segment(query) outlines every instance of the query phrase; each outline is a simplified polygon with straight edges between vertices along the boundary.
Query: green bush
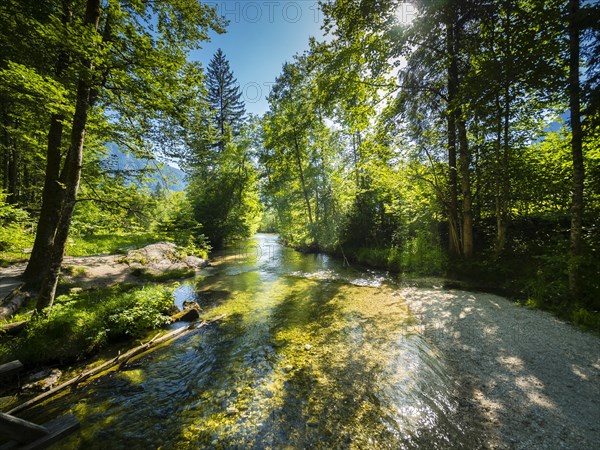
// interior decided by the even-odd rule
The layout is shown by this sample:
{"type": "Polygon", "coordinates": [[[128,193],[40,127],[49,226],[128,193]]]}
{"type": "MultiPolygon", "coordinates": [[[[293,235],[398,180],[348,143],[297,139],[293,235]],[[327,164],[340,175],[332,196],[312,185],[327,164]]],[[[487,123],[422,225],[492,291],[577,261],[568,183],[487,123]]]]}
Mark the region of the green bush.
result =
{"type": "Polygon", "coordinates": [[[572,322],[576,324],[595,331],[596,332],[600,332],[600,312],[596,311],[591,311],[583,307],[578,307],[572,311],[571,316],[572,322]]]}
{"type": "Polygon", "coordinates": [[[106,322],[109,336],[115,338],[124,336],[139,337],[143,335],[146,330],[158,328],[170,322],[170,318],[167,314],[170,310],[173,304],[173,299],[170,290],[163,288],[154,287],[150,288],[144,288],[127,293],[110,301],[107,306],[107,311],[116,311],[106,318],[106,322]]]}
{"type": "Polygon", "coordinates": [[[32,247],[34,235],[28,231],[31,226],[31,220],[28,213],[24,210],[13,205],[6,203],[6,195],[0,190],[0,264],[3,265],[24,259],[23,249],[32,247]]]}
{"type": "Polygon", "coordinates": [[[172,290],[158,285],[149,285],[139,288],[117,287],[84,291],[80,293],[58,296],[47,316],[37,316],[32,319],[23,333],[14,338],[5,337],[0,339],[0,363],[19,358],[23,362],[30,365],[58,362],[63,363],[76,360],[98,351],[109,343],[128,337],[133,338],[142,337],[147,330],[158,328],[170,321],[168,314],[173,306],[172,290]]]}

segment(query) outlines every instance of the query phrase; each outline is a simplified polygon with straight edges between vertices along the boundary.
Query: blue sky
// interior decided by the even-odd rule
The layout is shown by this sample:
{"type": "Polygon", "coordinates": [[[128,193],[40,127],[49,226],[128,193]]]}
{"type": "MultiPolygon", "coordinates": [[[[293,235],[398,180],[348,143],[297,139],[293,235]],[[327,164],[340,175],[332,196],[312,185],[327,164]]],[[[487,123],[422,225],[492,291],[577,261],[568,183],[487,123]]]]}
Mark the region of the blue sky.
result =
{"type": "Polygon", "coordinates": [[[251,113],[262,114],[269,108],[265,98],[268,94],[270,86],[281,71],[283,63],[291,60],[294,54],[300,53],[308,48],[308,41],[310,36],[321,38],[322,15],[318,8],[317,0],[276,1],[260,0],[207,0],[206,3],[217,7],[218,13],[230,21],[226,33],[221,35],[213,33],[211,42],[205,44],[203,49],[192,53],[192,59],[200,61],[205,68],[212,56],[219,47],[223,50],[240,85],[246,105],[246,110],[251,113]]]}

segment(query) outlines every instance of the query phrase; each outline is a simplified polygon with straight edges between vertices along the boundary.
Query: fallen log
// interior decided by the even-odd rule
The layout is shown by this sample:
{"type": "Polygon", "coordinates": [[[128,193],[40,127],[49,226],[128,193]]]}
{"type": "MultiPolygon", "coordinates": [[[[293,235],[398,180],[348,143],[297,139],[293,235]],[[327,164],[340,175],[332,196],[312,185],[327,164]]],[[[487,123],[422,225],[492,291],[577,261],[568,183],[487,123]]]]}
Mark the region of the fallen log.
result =
{"type": "Polygon", "coordinates": [[[17,449],[41,449],[46,448],[69,434],[79,429],[80,425],[76,418],[70,414],[54,419],[41,426],[1,413],[0,414],[0,424],[4,420],[5,425],[9,426],[8,433],[2,433],[6,436],[12,436],[12,440],[3,445],[0,445],[0,450],[17,449]],[[15,428],[15,423],[18,423],[17,428],[15,428]],[[21,429],[23,433],[19,432],[21,429]]]}
{"type": "Polygon", "coordinates": [[[9,293],[2,302],[2,306],[0,306],[0,320],[4,320],[12,316],[23,304],[26,300],[30,298],[30,292],[22,292],[21,289],[25,286],[22,284],[9,293]]]}
{"type": "Polygon", "coordinates": [[[15,360],[10,362],[0,365],[0,377],[3,377],[12,375],[18,372],[23,369],[23,365],[19,360],[15,360]]]}
{"type": "Polygon", "coordinates": [[[17,321],[19,322],[14,322],[10,323],[0,326],[0,335],[4,334],[15,335],[22,331],[22,330],[26,328],[28,322],[26,321],[17,321]]]}
{"type": "Polygon", "coordinates": [[[48,430],[41,426],[13,416],[11,415],[0,412],[0,435],[4,436],[12,440],[23,443],[35,440],[49,433],[48,430]]]}
{"type": "Polygon", "coordinates": [[[149,341],[122,354],[119,353],[115,358],[111,359],[96,367],[92,368],[69,380],[23,403],[8,411],[8,414],[14,414],[24,410],[46,399],[70,386],[76,385],[93,376],[105,371],[118,364],[120,368],[132,358],[145,352],[158,345],[174,339],[179,338],[192,332],[202,327],[210,324],[222,319],[226,315],[222,315],[207,321],[203,321],[199,324],[193,323],[186,327],[179,328],[164,335],[157,334],[149,341]]]}
{"type": "Polygon", "coordinates": [[[25,285],[25,283],[20,283],[16,288],[12,289],[10,293],[3,298],[0,302],[0,306],[2,306],[6,304],[16,295],[21,292],[25,285]]]}
{"type": "Polygon", "coordinates": [[[177,313],[172,316],[172,322],[182,321],[186,321],[188,322],[198,320],[200,317],[201,311],[199,307],[191,307],[177,313]]]}

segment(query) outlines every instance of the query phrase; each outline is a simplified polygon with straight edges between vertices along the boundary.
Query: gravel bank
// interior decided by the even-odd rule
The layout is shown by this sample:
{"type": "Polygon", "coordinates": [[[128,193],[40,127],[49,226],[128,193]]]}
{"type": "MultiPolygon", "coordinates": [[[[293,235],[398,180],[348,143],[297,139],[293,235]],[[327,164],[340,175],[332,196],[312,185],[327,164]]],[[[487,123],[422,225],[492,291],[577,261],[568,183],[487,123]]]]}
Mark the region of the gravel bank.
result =
{"type": "Polygon", "coordinates": [[[461,417],[470,429],[470,435],[479,436],[480,442],[474,446],[487,448],[534,449],[600,449],[600,339],[593,335],[582,332],[547,313],[522,307],[504,298],[489,294],[449,290],[414,288],[410,287],[402,290],[403,295],[414,313],[419,317],[420,330],[443,352],[457,382],[461,417]]]}

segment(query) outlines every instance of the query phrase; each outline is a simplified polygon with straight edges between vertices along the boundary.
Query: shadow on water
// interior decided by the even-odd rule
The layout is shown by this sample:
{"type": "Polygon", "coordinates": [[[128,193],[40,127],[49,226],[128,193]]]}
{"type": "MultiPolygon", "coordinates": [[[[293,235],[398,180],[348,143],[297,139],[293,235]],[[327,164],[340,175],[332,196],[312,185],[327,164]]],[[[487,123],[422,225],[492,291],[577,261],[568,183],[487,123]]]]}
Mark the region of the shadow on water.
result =
{"type": "Polygon", "coordinates": [[[456,405],[452,395],[453,387],[439,354],[420,336],[407,331],[414,321],[403,301],[369,274],[342,269],[337,262],[315,255],[302,255],[277,246],[273,237],[259,236],[258,245],[268,245],[268,258],[226,253],[207,276],[200,278],[195,289],[182,288],[200,302],[208,318],[227,313],[226,319],[175,343],[159,349],[124,370],[111,374],[29,412],[30,418],[40,420],[71,410],[82,421],[82,431],[59,444],[64,448],[105,448],[108,441],[111,448],[295,448],[460,448],[465,436],[455,419],[456,405]]]}

